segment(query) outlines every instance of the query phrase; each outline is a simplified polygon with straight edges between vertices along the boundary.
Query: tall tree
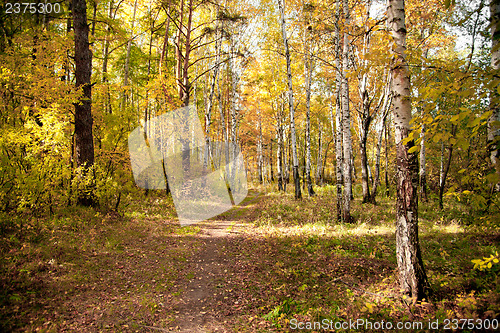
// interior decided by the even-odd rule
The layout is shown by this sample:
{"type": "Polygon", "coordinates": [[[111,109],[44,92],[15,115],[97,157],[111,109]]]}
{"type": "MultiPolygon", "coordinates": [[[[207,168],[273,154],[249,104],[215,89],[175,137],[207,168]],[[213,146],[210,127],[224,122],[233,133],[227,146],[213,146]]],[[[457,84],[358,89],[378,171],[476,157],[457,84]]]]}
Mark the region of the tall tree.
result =
{"type": "MultiPolygon", "coordinates": [[[[496,92],[494,88],[491,98],[490,96],[490,107],[493,112],[488,123],[488,139],[490,150],[490,157],[491,163],[496,169],[497,179],[500,179],[500,165],[499,161],[500,155],[500,145],[498,137],[500,134],[500,127],[497,122],[500,122],[500,94],[497,87],[496,92]]],[[[499,78],[500,72],[500,0],[490,0],[491,37],[492,38],[491,55],[491,68],[496,82],[500,82],[499,78]]],[[[495,183],[496,191],[500,191],[500,182],[495,183]]]]}
{"type": "MultiPolygon", "coordinates": [[[[335,80],[335,101],[336,105],[335,122],[335,129],[333,126],[333,116],[331,113],[332,131],[335,135],[335,148],[336,164],[335,168],[336,172],[336,197],[337,221],[341,222],[343,209],[342,198],[343,166],[343,152],[342,150],[343,134],[341,111],[341,103],[340,94],[342,82],[341,77],[342,64],[341,59],[342,55],[340,45],[340,31],[339,27],[340,15],[340,4],[341,0],[336,0],[335,23],[335,40],[334,44],[335,50],[335,65],[336,69],[335,80]]],[[[330,111],[332,113],[331,108],[330,111]]]]}
{"type": "Polygon", "coordinates": [[[297,149],[297,145],[295,125],[295,114],[294,110],[292,77],[291,66],[291,60],[286,29],[284,10],[284,4],[282,4],[282,0],[278,0],[278,5],[280,13],[280,21],[281,25],[282,35],[284,45],[287,70],[287,81],[288,85],[290,120],[291,140],[293,160],[293,171],[295,187],[295,198],[299,199],[302,197],[300,185],[299,163],[297,149]]]}
{"type": "MultiPolygon", "coordinates": [[[[87,23],[87,8],[85,0],[73,0],[72,4],[73,18],[75,34],[75,68],[76,88],[83,88],[83,93],[78,102],[74,104],[75,108],[75,150],[77,166],[83,168],[83,176],[87,175],[88,171],[94,164],[94,151],[92,130],[93,120],[91,109],[91,71],[92,57],[89,45],[89,27],[87,23]]],[[[78,195],[78,202],[85,206],[91,206],[95,204],[92,186],[82,190],[78,195]]]]}
{"type": "Polygon", "coordinates": [[[343,171],[344,181],[343,220],[345,223],[349,223],[353,222],[350,212],[352,192],[352,175],[351,171],[353,163],[352,162],[352,149],[351,126],[349,104],[349,83],[347,75],[350,55],[349,40],[347,28],[349,27],[350,16],[350,12],[348,4],[348,0],[343,0],[343,10],[345,23],[343,35],[342,68],[342,83],[341,88],[343,136],[343,171]]]}
{"type": "Polygon", "coordinates": [[[421,255],[418,233],[418,196],[417,192],[418,180],[418,165],[417,154],[408,152],[415,144],[413,140],[409,140],[411,114],[410,83],[409,70],[406,58],[406,35],[405,12],[405,2],[401,0],[388,0],[388,6],[387,10],[389,31],[393,40],[392,50],[394,55],[391,71],[392,75],[392,87],[397,165],[396,247],[396,253],[398,266],[400,286],[404,293],[412,298],[413,302],[424,298],[426,288],[428,283],[421,255]]]}
{"type": "Polygon", "coordinates": [[[315,195],[313,188],[311,177],[312,160],[311,153],[311,123],[310,119],[311,99],[312,71],[313,73],[313,58],[311,49],[312,45],[311,41],[312,27],[309,16],[310,16],[310,12],[314,10],[313,6],[309,4],[303,4],[303,11],[305,16],[304,45],[304,51],[305,55],[304,62],[305,86],[306,98],[306,140],[305,144],[306,150],[305,181],[307,181],[307,187],[309,196],[315,195]]]}

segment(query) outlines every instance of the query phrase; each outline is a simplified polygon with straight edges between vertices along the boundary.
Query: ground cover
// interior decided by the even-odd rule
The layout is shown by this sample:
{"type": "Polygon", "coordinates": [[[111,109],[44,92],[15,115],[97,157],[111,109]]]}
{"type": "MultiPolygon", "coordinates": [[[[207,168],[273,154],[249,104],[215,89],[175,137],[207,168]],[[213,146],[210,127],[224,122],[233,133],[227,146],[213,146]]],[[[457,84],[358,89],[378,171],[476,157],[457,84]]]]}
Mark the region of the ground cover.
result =
{"type": "Polygon", "coordinates": [[[243,203],[222,215],[196,225],[181,227],[176,224],[172,201],[161,193],[139,194],[125,198],[119,212],[100,212],[90,209],[61,211],[50,217],[2,216],[0,283],[0,328],[4,331],[154,332],[159,331],[195,332],[252,332],[289,331],[292,324],[300,322],[329,320],[333,323],[359,319],[374,321],[405,321],[424,322],[457,318],[490,319],[498,318],[500,311],[498,264],[483,270],[475,269],[471,260],[488,257],[498,251],[500,235],[496,227],[486,224],[471,223],[472,218],[467,206],[455,203],[441,212],[431,204],[421,204],[421,245],[430,285],[429,300],[411,308],[399,293],[396,279],[393,198],[379,198],[379,205],[362,205],[356,198],[353,207],[356,223],[352,225],[339,224],[334,221],[334,192],[332,187],[317,188],[318,196],[297,201],[289,194],[280,194],[261,188],[253,189],[243,203]]]}

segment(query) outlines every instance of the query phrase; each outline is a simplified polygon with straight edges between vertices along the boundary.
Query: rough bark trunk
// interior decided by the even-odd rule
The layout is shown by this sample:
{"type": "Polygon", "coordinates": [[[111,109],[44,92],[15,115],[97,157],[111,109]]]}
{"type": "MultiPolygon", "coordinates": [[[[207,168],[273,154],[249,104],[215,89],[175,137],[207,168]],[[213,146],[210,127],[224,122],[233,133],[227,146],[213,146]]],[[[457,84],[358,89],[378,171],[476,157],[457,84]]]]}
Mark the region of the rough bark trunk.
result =
{"type": "MultiPolygon", "coordinates": [[[[87,9],[85,0],[73,0],[72,4],[73,18],[75,34],[75,69],[76,87],[83,89],[83,95],[78,102],[74,104],[75,108],[75,150],[77,166],[83,169],[83,176],[87,175],[89,169],[94,165],[94,152],[92,128],[93,124],[93,119],[91,109],[91,62],[92,58],[88,40],[89,28],[87,21],[87,9]]],[[[92,184],[81,190],[78,194],[78,203],[85,206],[93,206],[96,204],[93,192],[93,180],[92,184]]]]}
{"type": "Polygon", "coordinates": [[[297,149],[297,145],[295,125],[295,114],[294,110],[292,77],[291,68],[291,60],[286,31],[285,19],[284,12],[284,5],[281,1],[285,0],[278,0],[278,5],[280,13],[280,23],[282,31],[282,36],[284,45],[286,62],[287,66],[287,82],[288,86],[290,119],[291,139],[292,150],[293,160],[293,171],[295,187],[295,198],[299,199],[302,197],[300,185],[299,163],[297,149]]]}
{"type": "Polygon", "coordinates": [[[402,141],[408,137],[410,130],[411,111],[409,70],[406,60],[406,42],[405,9],[404,1],[396,0],[388,0],[388,27],[393,40],[393,50],[394,58],[391,70],[392,74],[393,109],[394,115],[395,136],[397,160],[397,196],[396,219],[396,253],[398,266],[400,287],[404,294],[409,296],[413,303],[424,298],[428,283],[421,255],[418,233],[418,196],[417,192],[418,180],[418,162],[416,153],[408,153],[409,149],[415,145],[413,139],[404,145],[402,141]]]}

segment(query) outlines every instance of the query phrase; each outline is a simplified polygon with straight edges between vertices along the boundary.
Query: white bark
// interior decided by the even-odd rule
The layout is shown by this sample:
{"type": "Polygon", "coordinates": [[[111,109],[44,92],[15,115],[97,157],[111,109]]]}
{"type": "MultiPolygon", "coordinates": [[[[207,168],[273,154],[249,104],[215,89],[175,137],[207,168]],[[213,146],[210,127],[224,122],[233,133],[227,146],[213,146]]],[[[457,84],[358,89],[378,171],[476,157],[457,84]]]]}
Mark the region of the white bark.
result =
{"type": "Polygon", "coordinates": [[[343,63],[342,74],[342,110],[343,144],[343,173],[344,179],[343,214],[344,222],[351,223],[352,219],[350,212],[352,189],[352,180],[351,176],[352,160],[352,141],[350,127],[349,92],[349,87],[347,75],[349,63],[349,39],[347,30],[346,30],[350,23],[350,14],[347,0],[343,0],[343,10],[345,22],[345,27],[343,35],[343,52],[342,59],[343,63]]]}
{"type": "Polygon", "coordinates": [[[396,254],[398,266],[400,287],[404,293],[412,298],[413,303],[425,297],[425,289],[428,285],[421,255],[418,234],[418,197],[417,193],[418,179],[418,163],[416,153],[408,153],[409,149],[415,145],[413,140],[403,145],[403,140],[407,138],[410,132],[411,109],[409,69],[406,60],[406,43],[405,4],[402,0],[388,0],[388,26],[393,42],[392,82],[393,104],[396,148],[397,152],[397,196],[396,219],[396,254]]]}
{"type": "MultiPolygon", "coordinates": [[[[494,90],[490,97],[490,107],[493,113],[489,119],[488,124],[488,140],[490,152],[490,157],[491,163],[496,170],[497,175],[500,177],[500,164],[498,160],[500,157],[499,145],[498,141],[500,134],[500,128],[497,123],[500,122],[500,95],[494,90]]],[[[492,74],[496,75],[497,79],[500,74],[500,0],[490,0],[491,33],[492,38],[491,67],[492,74]]],[[[500,182],[495,185],[495,190],[500,192],[500,182]]]]}
{"type": "Polygon", "coordinates": [[[280,21],[285,52],[286,61],[287,67],[287,81],[288,85],[290,120],[291,140],[293,160],[293,167],[295,187],[295,198],[297,199],[301,198],[300,180],[299,169],[298,171],[299,166],[295,125],[295,114],[294,110],[293,89],[291,67],[291,61],[287,35],[286,30],[285,18],[284,13],[284,5],[281,1],[285,0],[277,0],[280,13],[280,21]]]}

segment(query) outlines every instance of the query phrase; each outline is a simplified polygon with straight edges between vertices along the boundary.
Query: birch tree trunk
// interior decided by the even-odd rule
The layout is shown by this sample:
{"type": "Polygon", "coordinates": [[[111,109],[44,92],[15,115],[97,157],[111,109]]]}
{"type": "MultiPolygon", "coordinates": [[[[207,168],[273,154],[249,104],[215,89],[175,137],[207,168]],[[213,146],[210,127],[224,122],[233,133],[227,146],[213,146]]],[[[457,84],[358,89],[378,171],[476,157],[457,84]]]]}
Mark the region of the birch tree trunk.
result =
{"type": "Polygon", "coordinates": [[[347,31],[347,27],[349,27],[350,16],[348,4],[348,0],[343,0],[343,10],[345,21],[343,36],[343,52],[342,59],[343,63],[342,70],[342,114],[343,136],[343,167],[344,185],[343,208],[343,221],[346,223],[352,223],[353,221],[350,212],[352,192],[352,180],[351,176],[352,162],[352,143],[350,127],[349,92],[349,87],[347,75],[349,55],[349,40],[347,31]]]}
{"type": "Polygon", "coordinates": [[[381,150],[384,134],[386,127],[386,121],[388,113],[390,109],[391,99],[389,95],[389,91],[386,91],[385,101],[384,101],[382,122],[380,131],[378,134],[376,151],[375,174],[373,185],[373,190],[371,194],[372,197],[370,201],[375,204],[376,202],[376,198],[378,187],[380,183],[380,164],[381,150]]]}
{"type": "Polygon", "coordinates": [[[310,36],[309,37],[311,27],[309,26],[309,22],[306,22],[305,27],[304,38],[305,64],[304,68],[305,76],[306,105],[306,140],[305,144],[306,150],[305,177],[307,181],[307,187],[309,196],[315,195],[313,188],[311,177],[312,160],[311,153],[311,135],[310,112],[312,69],[313,63],[311,51],[311,45],[309,44],[310,36]]]}
{"type": "Polygon", "coordinates": [[[216,30],[215,55],[214,66],[212,71],[212,75],[210,83],[210,90],[205,111],[205,136],[206,134],[205,143],[204,168],[207,168],[209,164],[209,160],[211,155],[210,150],[210,134],[212,119],[212,113],[213,103],[215,91],[215,87],[219,70],[221,38],[219,28],[219,20],[217,20],[215,30],[216,30]]]}
{"type": "MultiPolygon", "coordinates": [[[[87,23],[87,9],[85,0],[72,0],[72,6],[73,20],[75,35],[74,43],[75,47],[75,68],[76,88],[83,88],[83,94],[79,101],[74,104],[75,110],[75,129],[74,133],[76,162],[77,166],[82,168],[82,177],[87,176],[89,171],[94,165],[94,150],[92,129],[93,125],[93,118],[91,110],[91,81],[92,55],[89,46],[89,27],[87,23]]],[[[94,186],[92,181],[90,186],[87,186],[78,193],[78,203],[85,206],[95,206],[94,186]]]]}
{"type": "Polygon", "coordinates": [[[396,221],[396,254],[398,266],[400,287],[404,294],[409,296],[413,303],[424,298],[428,283],[421,255],[418,232],[418,196],[417,192],[418,180],[418,162],[416,153],[408,153],[409,149],[415,145],[413,139],[404,145],[403,140],[407,138],[410,132],[411,111],[409,70],[406,60],[406,43],[405,4],[402,0],[388,0],[388,27],[393,40],[392,47],[394,58],[391,70],[392,74],[392,87],[396,150],[397,158],[397,198],[396,221]]]}
{"type": "Polygon", "coordinates": [[[277,167],[278,187],[278,191],[284,191],[283,167],[283,137],[282,114],[282,103],[278,106],[277,125],[277,167]]]}
{"type": "Polygon", "coordinates": [[[335,62],[336,74],[335,78],[336,82],[335,93],[336,110],[335,119],[335,128],[333,128],[333,115],[331,115],[332,127],[332,132],[335,136],[335,150],[336,164],[335,168],[336,172],[336,189],[337,187],[336,200],[337,220],[338,222],[342,221],[342,213],[343,209],[342,198],[342,192],[343,174],[342,170],[343,166],[343,159],[342,144],[343,138],[341,116],[341,105],[340,92],[342,83],[341,76],[342,64],[341,60],[342,54],[340,48],[340,33],[339,29],[340,11],[340,4],[341,0],[337,0],[336,3],[335,38],[335,55],[336,53],[335,62]]]}
{"type": "Polygon", "coordinates": [[[297,149],[297,145],[295,125],[295,120],[293,96],[293,89],[291,67],[291,61],[285,22],[284,9],[284,5],[281,1],[285,0],[277,0],[280,13],[280,22],[282,30],[282,36],[284,45],[287,68],[287,77],[288,89],[289,99],[288,97],[290,116],[290,120],[291,140],[293,160],[293,171],[295,187],[295,198],[299,199],[302,197],[300,185],[299,163],[297,149]]]}
{"type": "Polygon", "coordinates": [[[390,72],[387,77],[387,83],[384,89],[383,97],[382,114],[381,128],[378,134],[377,144],[376,148],[375,167],[375,176],[373,180],[373,190],[372,190],[370,202],[376,205],[376,198],[378,187],[380,184],[380,160],[382,144],[386,127],[386,123],[387,117],[389,113],[392,100],[392,96],[390,92],[391,88],[390,86],[391,82],[390,72]]]}
{"type": "MultiPolygon", "coordinates": [[[[499,144],[500,128],[497,123],[500,122],[500,95],[497,90],[493,89],[492,96],[490,96],[490,108],[493,112],[488,122],[488,145],[490,152],[490,157],[491,165],[496,169],[497,179],[500,179],[500,165],[499,161],[500,155],[500,142],[499,144]]],[[[491,56],[491,68],[492,74],[496,75],[497,81],[500,74],[500,0],[490,0],[490,8],[491,30],[492,41],[491,56]]],[[[494,184],[494,191],[500,191],[500,181],[494,184]]]]}

